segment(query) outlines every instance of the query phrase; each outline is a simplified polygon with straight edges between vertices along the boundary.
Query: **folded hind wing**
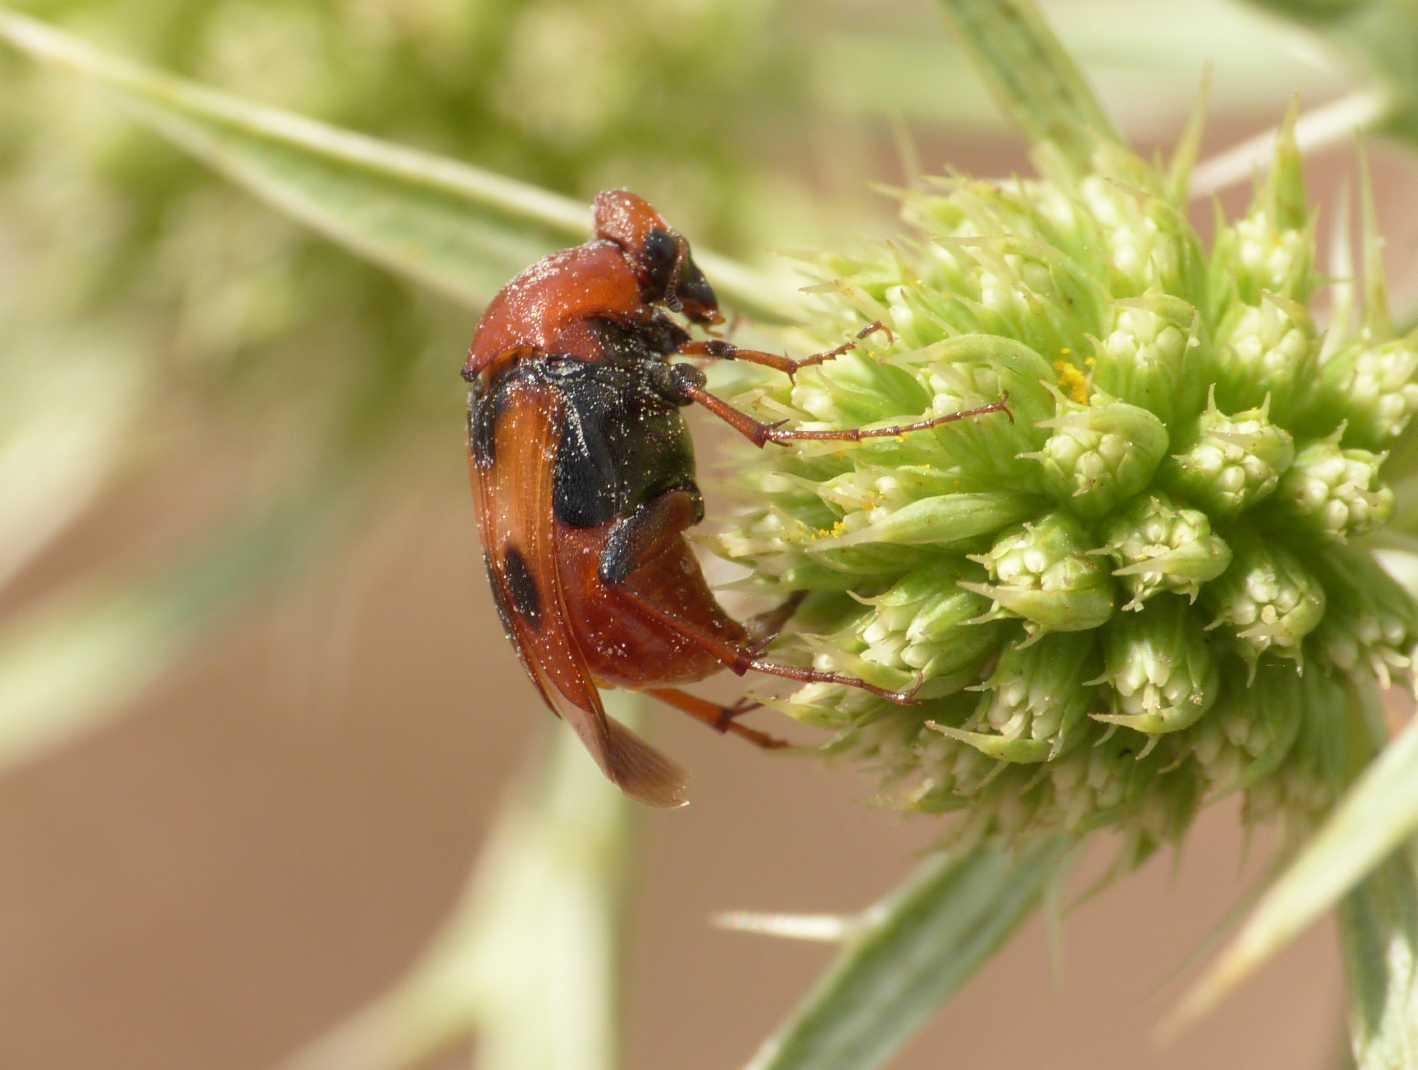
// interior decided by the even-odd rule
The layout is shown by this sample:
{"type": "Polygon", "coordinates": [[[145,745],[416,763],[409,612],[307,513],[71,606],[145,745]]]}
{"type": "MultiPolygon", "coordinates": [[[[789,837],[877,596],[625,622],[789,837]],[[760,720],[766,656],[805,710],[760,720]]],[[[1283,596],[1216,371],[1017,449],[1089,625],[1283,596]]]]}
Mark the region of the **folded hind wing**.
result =
{"type": "Polygon", "coordinates": [[[492,592],[504,626],[532,680],[550,708],[572,726],[609,779],[633,797],[655,806],[676,806],[685,803],[685,774],[678,766],[606,714],[584,656],[570,624],[558,574],[553,488],[564,401],[554,386],[514,368],[481,398],[475,398],[469,425],[470,470],[492,592]]]}

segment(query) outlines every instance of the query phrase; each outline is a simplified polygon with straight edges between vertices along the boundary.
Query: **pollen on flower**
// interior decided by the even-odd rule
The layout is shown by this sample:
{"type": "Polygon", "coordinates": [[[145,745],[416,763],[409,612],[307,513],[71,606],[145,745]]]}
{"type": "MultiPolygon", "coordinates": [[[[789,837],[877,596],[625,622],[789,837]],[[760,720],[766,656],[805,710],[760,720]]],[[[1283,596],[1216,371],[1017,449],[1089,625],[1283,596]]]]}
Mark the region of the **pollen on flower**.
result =
{"type": "MultiPolygon", "coordinates": [[[[1054,363],[1054,368],[1058,376],[1060,386],[1071,399],[1080,404],[1087,404],[1089,389],[1088,379],[1077,366],[1066,359],[1060,359],[1054,363]]],[[[1071,351],[1065,347],[1060,351],[1066,354],[1071,351]]]]}
{"type": "Polygon", "coordinates": [[[830,753],[855,757],[883,777],[881,799],[915,811],[962,813],[959,836],[1002,839],[1111,826],[1125,833],[1131,860],[1181,836],[1203,803],[1240,791],[1248,819],[1312,822],[1336,794],[1332,754],[1341,751],[1356,688],[1413,682],[1418,606],[1361,541],[1403,513],[1402,482],[1385,473],[1418,409],[1418,336],[1393,333],[1379,277],[1354,286],[1372,302],[1325,329],[1310,305],[1323,280],[1354,273],[1316,270],[1314,214],[1304,206],[1297,149],[1286,134],[1248,212],[1218,226],[1209,251],[1188,221],[1185,183],[1114,143],[1098,141],[1087,166],[1046,144],[1035,147],[1040,176],[992,183],[953,177],[904,196],[905,240],[815,262],[821,344],[829,348],[878,317],[884,326],[869,361],[854,353],[801,373],[796,384],[746,393],[737,401],[770,421],[797,411],[833,427],[894,424],[986,405],[1008,395],[1009,420],[996,413],[829,451],[802,445],[747,457],[742,470],[752,498],[717,546],[779,594],[811,592],[781,650],[889,688],[919,688],[917,705],[898,706],[861,689],[816,683],[794,690],[780,708],[833,732],[830,753]]]}

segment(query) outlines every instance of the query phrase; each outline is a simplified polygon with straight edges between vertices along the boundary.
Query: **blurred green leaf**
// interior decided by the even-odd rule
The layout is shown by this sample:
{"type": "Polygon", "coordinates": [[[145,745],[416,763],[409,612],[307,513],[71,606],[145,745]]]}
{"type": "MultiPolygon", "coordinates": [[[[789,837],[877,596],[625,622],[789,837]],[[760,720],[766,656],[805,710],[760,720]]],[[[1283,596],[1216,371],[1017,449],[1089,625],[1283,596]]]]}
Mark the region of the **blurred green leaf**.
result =
{"type": "MultiPolygon", "coordinates": [[[[1418,721],[1411,721],[1355,781],[1327,819],[1259,901],[1253,913],[1217,963],[1183,1003],[1176,1018],[1178,1025],[1208,1010],[1316,918],[1330,908],[1418,831],[1418,721]]],[[[1386,904],[1394,878],[1390,873],[1375,886],[1390,889],[1376,898],[1359,897],[1366,911],[1386,904]]],[[[1379,718],[1370,710],[1368,721],[1372,723],[1379,718]]],[[[1407,893],[1418,897],[1418,888],[1407,893]]]]}
{"type": "MultiPolygon", "coordinates": [[[[290,1059],[284,1070],[397,1070],[423,1061],[476,1028],[478,1032],[478,1065],[485,1070],[618,1070],[619,953],[634,805],[604,779],[573,733],[557,725],[553,747],[503,809],[461,903],[427,951],[393,987],[290,1059]]],[[[633,724],[642,699],[620,691],[605,695],[611,715],[633,724]]]]}
{"type": "Polygon", "coordinates": [[[882,1065],[993,955],[1039,903],[1047,886],[1061,875],[1071,842],[1058,838],[1039,841],[1012,854],[993,848],[980,848],[962,855],[944,854],[926,863],[899,892],[866,913],[864,924],[843,955],[776,1034],[767,1040],[749,1063],[749,1070],[863,1070],[882,1065]]]}
{"type": "Polygon", "coordinates": [[[1053,141],[1076,163],[1088,160],[1097,137],[1117,141],[1117,135],[1095,94],[1031,0],[939,0],[946,16],[963,42],[981,76],[986,80],[1004,110],[1032,142],[1053,141]]]}
{"type": "MultiPolygon", "coordinates": [[[[1194,107],[1206,64],[1214,68],[1219,102],[1228,117],[1271,121],[1291,96],[1300,92],[1307,101],[1341,95],[1349,84],[1334,66],[1317,63],[1308,34],[1224,0],[1196,0],[1184,5],[1143,4],[1132,0],[1073,0],[1057,7],[1056,33],[1120,126],[1154,138],[1158,130],[1186,117],[1194,107]]],[[[811,50],[813,100],[844,113],[895,116],[981,128],[998,128],[999,116],[983,86],[966,76],[962,51],[912,27],[859,27],[850,32],[831,31],[811,50]]]]}
{"type": "Polygon", "coordinates": [[[1323,24],[1349,15],[1361,8],[1366,0],[1249,0],[1256,6],[1300,20],[1323,24]]]}
{"type": "MultiPolygon", "coordinates": [[[[0,37],[34,58],[63,67],[113,90],[141,122],[279,208],[362,256],[475,307],[489,299],[509,277],[550,250],[589,235],[590,209],[569,199],[453,160],[386,143],[272,108],[261,106],[112,57],[36,20],[0,9],[0,37]]],[[[780,321],[798,307],[798,298],[789,285],[706,251],[695,256],[727,302],[760,319],[780,321]]]]}
{"type": "Polygon", "coordinates": [[[1338,919],[1341,944],[1349,986],[1351,1043],[1358,1070],[1392,1070],[1418,1067],[1418,850],[1411,841],[1357,886],[1339,905],[1338,919]]]}
{"type": "Polygon", "coordinates": [[[78,338],[62,332],[45,338],[45,344],[8,345],[0,359],[0,502],[0,587],[17,574],[88,505],[122,455],[122,438],[135,421],[144,396],[142,364],[122,338],[78,338]]]}

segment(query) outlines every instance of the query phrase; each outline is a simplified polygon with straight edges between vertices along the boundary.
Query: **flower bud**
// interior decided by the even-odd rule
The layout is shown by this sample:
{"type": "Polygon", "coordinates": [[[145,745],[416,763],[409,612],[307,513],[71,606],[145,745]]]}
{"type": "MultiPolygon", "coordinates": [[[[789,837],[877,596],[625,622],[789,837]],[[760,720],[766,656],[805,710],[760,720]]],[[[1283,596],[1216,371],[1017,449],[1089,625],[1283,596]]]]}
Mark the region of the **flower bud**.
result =
{"type": "Polygon", "coordinates": [[[990,679],[976,689],[985,692],[971,718],[961,728],[930,722],[929,727],[1004,762],[1035,763],[1056,758],[1078,741],[1092,693],[1083,682],[1089,670],[1094,645],[1092,635],[1074,632],[1045,635],[1035,642],[1015,643],[1005,648],[990,679]]]}
{"type": "Polygon", "coordinates": [[[1190,727],[1213,706],[1219,687],[1219,670],[1203,630],[1183,601],[1171,595],[1153,600],[1139,615],[1115,618],[1106,629],[1104,680],[1111,685],[1114,712],[1093,715],[1096,720],[1127,727],[1154,737],[1190,727]]]}
{"type": "Polygon", "coordinates": [[[789,387],[792,406],[812,419],[831,426],[867,424],[893,415],[921,413],[930,405],[930,397],[910,374],[893,364],[871,359],[853,350],[838,357],[832,363],[832,375],[823,374],[821,365],[805,369],[797,375],[789,387]]]}
{"type": "Polygon", "coordinates": [[[1231,415],[1220,412],[1213,399],[1209,406],[1180,437],[1181,448],[1168,459],[1163,472],[1173,490],[1216,516],[1232,517],[1273,493],[1283,472],[1289,467],[1295,454],[1291,434],[1271,421],[1266,406],[1231,415]]]}
{"type": "Polygon", "coordinates": [[[1226,543],[1212,532],[1210,521],[1204,513],[1175,505],[1166,495],[1155,493],[1141,497],[1106,523],[1103,529],[1104,546],[1115,567],[1114,572],[1132,597],[1123,609],[1137,609],[1157,592],[1170,591],[1195,601],[1202,584],[1217,577],[1230,565],[1232,554],[1226,543]]]}
{"type": "MultiPolygon", "coordinates": [[[[1002,485],[1032,489],[1038,482],[1038,469],[1021,455],[1038,448],[1044,437],[1037,425],[1054,413],[1054,401],[1047,384],[1053,379],[1053,369],[1034,349],[1006,339],[972,334],[935,345],[918,354],[918,373],[934,394],[931,415],[943,415],[1007,398],[1010,416],[998,415],[949,423],[931,433],[940,450],[961,473],[992,488],[1002,485]]],[[[907,445],[916,436],[906,436],[907,445]]]]}
{"type": "Polygon", "coordinates": [[[1295,740],[1283,762],[1277,764],[1271,775],[1254,781],[1247,791],[1245,813],[1247,821],[1256,822],[1276,817],[1286,823],[1290,836],[1308,832],[1330,810],[1346,782],[1350,750],[1351,698],[1341,683],[1319,666],[1295,680],[1289,716],[1298,725],[1295,740]]]}
{"type": "Polygon", "coordinates": [[[964,744],[928,725],[923,727],[916,740],[916,752],[919,768],[919,784],[906,801],[910,808],[934,812],[942,812],[960,808],[1011,767],[979,749],[964,744]]]}
{"type": "MultiPolygon", "coordinates": [[[[924,465],[900,466],[862,463],[853,469],[816,481],[800,478],[795,481],[797,488],[844,512],[862,511],[884,507],[890,509],[900,508],[920,498],[977,489],[956,470],[924,465]]],[[[791,485],[781,485],[776,489],[779,494],[793,489],[791,485]]]]}
{"type": "Polygon", "coordinates": [[[1045,488],[1059,503],[1086,518],[1100,517],[1147,486],[1167,449],[1168,435],[1160,420],[1149,411],[1096,392],[1084,405],[1060,396],[1054,418],[1040,424],[1053,431],[1038,454],[1031,454],[1043,467],[1045,488]]]}
{"type": "Polygon", "coordinates": [[[980,595],[959,588],[961,579],[978,577],[979,569],[964,562],[946,559],[938,559],[908,573],[879,595],[869,597],[857,596],[858,603],[871,607],[869,634],[863,635],[869,644],[888,634],[901,635],[906,641],[928,641],[952,633],[956,626],[982,614],[988,605],[980,595]]]}
{"type": "MultiPolygon", "coordinates": [[[[965,629],[959,626],[982,615],[989,607],[985,598],[958,585],[965,575],[976,576],[980,570],[964,562],[936,562],[907,575],[879,596],[857,599],[871,608],[848,627],[853,635],[833,634],[819,645],[827,651],[855,650],[865,661],[899,671],[901,683],[890,685],[910,687],[913,680],[921,681],[921,699],[950,694],[978,678],[977,669],[982,660],[997,649],[1001,638],[998,626],[985,621],[965,629]]],[[[830,668],[846,668],[834,663],[830,668]]]]}
{"type": "Polygon", "coordinates": [[[1236,639],[1240,653],[1253,666],[1260,656],[1269,651],[1297,661],[1302,660],[1301,640],[1317,627],[1325,612],[1325,590],[1292,552],[1247,532],[1232,535],[1233,563],[1221,577],[1206,586],[1202,595],[1215,617],[1213,625],[1236,639]]]}
{"type": "Polygon", "coordinates": [[[1202,335],[1203,325],[1197,309],[1183,300],[1160,294],[1149,294],[1140,298],[1114,303],[1112,318],[1094,357],[1093,385],[1129,403],[1145,407],[1170,427],[1197,414],[1205,404],[1205,378],[1201,370],[1206,348],[1202,335]]]}
{"type": "Polygon", "coordinates": [[[944,265],[943,271],[956,285],[941,288],[945,296],[958,299],[952,312],[943,316],[960,334],[987,333],[1016,338],[1049,355],[1062,343],[1062,334],[1096,334],[1100,326],[1099,313],[1108,295],[1078,254],[1087,251],[1072,242],[1053,240],[1062,236],[1059,224],[1069,225],[1080,218],[1059,197],[1040,199],[1041,183],[1029,182],[994,183],[965,180],[954,182],[950,198],[921,197],[909,199],[905,218],[924,222],[938,237],[931,259],[944,265]]]}
{"type": "Polygon", "coordinates": [[[722,556],[752,566],[759,581],[773,581],[787,591],[842,591],[879,580],[889,580],[902,570],[927,559],[926,551],[914,548],[866,545],[832,549],[822,544],[835,528],[834,514],[819,503],[802,505],[800,510],[813,516],[814,524],[830,525],[822,530],[779,507],[742,514],[737,524],[706,541],[722,556]]]}
{"type": "Polygon", "coordinates": [[[1339,672],[1352,676],[1370,675],[1384,688],[1391,686],[1393,674],[1413,681],[1413,651],[1418,641],[1418,608],[1404,590],[1370,555],[1345,547],[1333,547],[1314,559],[1312,566],[1325,587],[1327,598],[1326,616],[1313,635],[1312,647],[1339,672]]]}
{"type": "Polygon", "coordinates": [[[1038,509],[1038,499],[1032,495],[1006,491],[956,493],[923,498],[896,509],[882,507],[849,515],[824,533],[809,549],[818,552],[867,544],[928,545],[942,548],[965,543],[981,535],[988,534],[1033,514],[1038,509]]]}
{"type": "Polygon", "coordinates": [[[1114,733],[1090,745],[1078,747],[1047,765],[1046,796],[1041,808],[1050,824],[1075,833],[1115,820],[1142,796],[1151,786],[1158,770],[1155,756],[1138,760],[1144,745],[1137,742],[1137,737],[1124,733],[1114,733]]]}
{"type": "MultiPolygon", "coordinates": [[[[1109,257],[1109,289],[1117,297],[1135,297],[1153,291],[1187,294],[1202,257],[1193,231],[1177,208],[1131,180],[1137,175],[1096,174],[1085,177],[1079,185],[1079,195],[1101,232],[1099,245],[1109,257]]],[[[1114,161],[1121,165],[1132,163],[1131,159],[1114,161]]]]}
{"type": "Polygon", "coordinates": [[[1113,615],[1114,591],[1105,565],[1089,551],[1088,536],[1078,522],[1066,513],[1055,511],[1034,522],[1020,525],[998,538],[987,554],[974,558],[987,568],[991,583],[961,583],[965,587],[995,601],[995,614],[1023,617],[1031,634],[1053,631],[1078,631],[1097,627],[1113,615]]]}
{"type": "Polygon", "coordinates": [[[1301,677],[1289,666],[1265,660],[1254,668],[1253,677],[1235,667],[1223,673],[1219,698],[1212,710],[1181,737],[1206,786],[1205,793],[1213,798],[1256,785],[1274,772],[1287,757],[1301,730],[1298,712],[1301,677]]]}
{"type": "Polygon", "coordinates": [[[1266,293],[1257,305],[1235,305],[1219,329],[1214,354],[1217,403],[1229,412],[1268,403],[1271,418],[1283,422],[1296,408],[1301,396],[1313,384],[1318,348],[1316,334],[1307,310],[1295,302],[1266,293]]]}
{"type": "Polygon", "coordinates": [[[1379,469],[1387,455],[1360,449],[1340,449],[1338,433],[1330,438],[1301,447],[1290,469],[1282,476],[1271,506],[1277,516],[1298,529],[1328,541],[1343,542],[1350,536],[1361,535],[1387,522],[1393,514],[1394,492],[1379,480],[1379,469]]]}
{"type": "Polygon", "coordinates": [[[1302,303],[1307,300],[1315,284],[1313,227],[1304,191],[1301,157],[1294,136],[1295,111],[1292,107],[1281,130],[1272,167],[1256,191],[1249,213],[1233,225],[1218,227],[1212,258],[1213,308],[1222,308],[1226,302],[1218,296],[1225,293],[1248,305],[1257,305],[1264,293],[1276,294],[1302,303]]]}
{"type": "Polygon", "coordinates": [[[1359,341],[1332,354],[1320,365],[1315,397],[1305,415],[1305,426],[1321,434],[1327,433],[1342,420],[1345,424],[1343,442],[1348,445],[1375,450],[1387,449],[1403,434],[1418,407],[1418,338],[1412,335],[1378,345],[1359,341]]]}

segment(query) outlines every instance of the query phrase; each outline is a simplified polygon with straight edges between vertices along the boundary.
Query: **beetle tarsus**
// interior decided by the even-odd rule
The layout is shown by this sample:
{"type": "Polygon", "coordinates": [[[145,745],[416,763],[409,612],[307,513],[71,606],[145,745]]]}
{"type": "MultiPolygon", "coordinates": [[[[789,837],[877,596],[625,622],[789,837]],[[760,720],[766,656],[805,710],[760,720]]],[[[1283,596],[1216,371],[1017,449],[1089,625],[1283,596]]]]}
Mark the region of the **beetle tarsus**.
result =
{"type": "Polygon", "coordinates": [[[700,721],[721,734],[731,734],[743,739],[763,749],[781,749],[790,746],[789,742],[737,722],[737,717],[762,707],[761,703],[742,698],[731,706],[723,706],[698,697],[676,688],[651,688],[645,693],[700,721]]]}
{"type": "Polygon", "coordinates": [[[713,726],[718,731],[722,733],[730,730],[736,718],[762,708],[764,704],[760,701],[750,699],[745,696],[739,699],[732,705],[719,707],[718,716],[713,726]]]}
{"type": "Polygon", "coordinates": [[[794,379],[800,369],[823,364],[855,349],[859,341],[878,331],[884,331],[893,343],[896,337],[882,321],[875,321],[858,331],[855,338],[830,349],[799,358],[736,346],[721,338],[716,337],[706,341],[692,341],[679,346],[674,355],[681,356],[742,361],[772,368],[794,379]]]}
{"type": "Polygon", "coordinates": [[[876,332],[885,332],[889,344],[895,345],[896,337],[892,329],[880,320],[876,320],[861,329],[856,336],[859,340],[867,337],[876,332]]]}

